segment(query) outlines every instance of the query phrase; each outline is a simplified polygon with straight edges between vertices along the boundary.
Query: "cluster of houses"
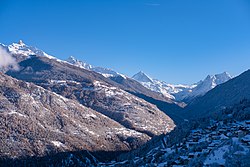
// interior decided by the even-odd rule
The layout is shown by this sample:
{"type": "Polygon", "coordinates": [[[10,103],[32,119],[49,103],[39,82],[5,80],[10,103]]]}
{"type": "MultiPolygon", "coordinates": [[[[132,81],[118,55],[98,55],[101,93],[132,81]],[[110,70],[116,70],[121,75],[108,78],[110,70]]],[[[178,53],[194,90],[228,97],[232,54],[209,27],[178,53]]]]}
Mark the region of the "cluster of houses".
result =
{"type": "Polygon", "coordinates": [[[169,148],[162,149],[163,153],[165,150],[165,154],[164,156],[172,154],[177,156],[169,156],[170,158],[166,160],[168,161],[167,166],[184,166],[188,164],[192,159],[202,157],[206,157],[219,147],[222,146],[231,141],[232,138],[238,138],[238,141],[242,143],[242,144],[250,149],[250,120],[241,122],[233,121],[225,123],[223,121],[219,121],[211,120],[209,126],[203,128],[192,130],[190,134],[185,138],[183,138],[182,142],[169,148]]]}

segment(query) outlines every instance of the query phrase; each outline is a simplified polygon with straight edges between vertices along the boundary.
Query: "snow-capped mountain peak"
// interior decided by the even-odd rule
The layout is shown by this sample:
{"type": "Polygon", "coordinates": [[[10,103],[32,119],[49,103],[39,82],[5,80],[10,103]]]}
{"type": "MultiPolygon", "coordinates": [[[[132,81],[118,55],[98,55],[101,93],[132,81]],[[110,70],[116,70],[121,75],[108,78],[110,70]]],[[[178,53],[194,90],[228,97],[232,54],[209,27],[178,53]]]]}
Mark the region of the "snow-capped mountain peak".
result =
{"type": "Polygon", "coordinates": [[[35,47],[26,45],[22,40],[18,40],[20,41],[16,43],[12,43],[11,45],[7,45],[1,44],[2,46],[3,47],[7,49],[9,53],[10,52],[13,55],[20,55],[26,57],[28,57],[32,55],[45,56],[49,58],[51,58],[56,59],[56,58],[35,47]]]}
{"type": "Polygon", "coordinates": [[[26,44],[21,40],[20,39],[18,43],[20,46],[24,46],[26,44]]]}
{"type": "Polygon", "coordinates": [[[225,72],[224,72],[220,74],[210,75],[208,75],[197,87],[197,88],[201,86],[199,86],[200,84],[203,88],[204,89],[210,90],[210,89],[215,87],[216,86],[225,82],[231,79],[232,78],[229,73],[225,72]]]}
{"type": "Polygon", "coordinates": [[[224,72],[220,74],[213,75],[209,75],[203,80],[195,84],[189,85],[175,85],[169,84],[163,81],[160,81],[156,79],[152,79],[149,77],[144,73],[140,71],[139,73],[135,74],[132,78],[136,80],[142,84],[142,85],[151,90],[157,92],[161,93],[165,96],[172,99],[177,99],[175,100],[182,101],[184,98],[187,101],[198,96],[202,96],[203,95],[218,85],[223,83],[226,82],[232,78],[228,72],[224,72]]]}
{"type": "Polygon", "coordinates": [[[0,46],[1,46],[4,48],[17,59],[21,60],[19,61],[29,58],[33,55],[40,56],[44,56],[50,59],[54,59],[60,62],[67,62],[75,66],[89,70],[94,71],[101,74],[105,77],[114,77],[119,76],[125,79],[126,79],[126,76],[115,71],[111,69],[100,67],[95,67],[89,64],[79,60],[72,56],[71,56],[67,59],[64,61],[56,58],[35,47],[27,45],[21,40],[18,41],[20,42],[9,44],[11,45],[5,45],[1,43],[0,42],[0,46]]]}
{"type": "Polygon", "coordinates": [[[81,61],[72,56],[71,56],[66,60],[69,64],[70,63],[74,65],[85,69],[89,70],[93,67],[91,65],[81,61]]]}
{"type": "Polygon", "coordinates": [[[151,90],[162,94],[166,97],[171,99],[175,99],[175,97],[169,92],[176,91],[177,91],[174,87],[173,85],[170,85],[162,81],[158,81],[160,80],[150,78],[148,75],[141,71],[140,71],[131,78],[139,82],[145,87],[151,90]]]}
{"type": "Polygon", "coordinates": [[[142,71],[139,72],[133,76],[131,77],[137,81],[142,82],[146,82],[153,83],[153,80],[146,74],[142,71]]]}
{"type": "Polygon", "coordinates": [[[216,86],[228,81],[229,80],[232,78],[228,72],[224,72],[220,74],[210,75],[209,75],[202,81],[198,82],[197,86],[187,91],[181,92],[175,95],[175,96],[178,100],[182,100],[184,99],[189,100],[198,96],[202,96],[212,89],[216,87],[216,86]]]}
{"type": "Polygon", "coordinates": [[[225,82],[226,81],[230,80],[232,77],[228,72],[224,72],[220,74],[216,74],[215,77],[217,81],[217,84],[220,84],[225,82]]]}

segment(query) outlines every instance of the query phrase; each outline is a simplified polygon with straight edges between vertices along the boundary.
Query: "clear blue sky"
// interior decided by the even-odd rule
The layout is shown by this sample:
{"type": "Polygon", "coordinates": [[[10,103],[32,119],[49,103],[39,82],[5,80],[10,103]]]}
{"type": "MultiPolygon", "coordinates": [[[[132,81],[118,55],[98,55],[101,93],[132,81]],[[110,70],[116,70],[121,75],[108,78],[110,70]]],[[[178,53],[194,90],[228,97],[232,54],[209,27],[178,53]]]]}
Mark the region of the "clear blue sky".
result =
{"type": "Polygon", "coordinates": [[[58,58],[65,59],[71,55],[96,66],[108,67],[130,76],[141,70],[153,77],[172,83],[192,83],[204,78],[208,74],[212,74],[227,71],[233,75],[237,75],[250,67],[250,0],[80,0],[0,0],[0,42],[7,44],[17,41],[21,39],[26,43],[37,47],[58,58]]]}

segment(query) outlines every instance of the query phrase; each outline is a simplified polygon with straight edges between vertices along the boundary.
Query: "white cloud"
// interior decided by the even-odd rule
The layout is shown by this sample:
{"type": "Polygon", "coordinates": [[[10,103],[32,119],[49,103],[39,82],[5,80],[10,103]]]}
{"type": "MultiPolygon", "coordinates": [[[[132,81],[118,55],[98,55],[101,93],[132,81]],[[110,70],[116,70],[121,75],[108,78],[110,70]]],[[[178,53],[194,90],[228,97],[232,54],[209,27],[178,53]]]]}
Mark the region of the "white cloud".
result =
{"type": "Polygon", "coordinates": [[[150,6],[160,6],[160,4],[158,3],[145,3],[145,5],[150,6]]]}
{"type": "Polygon", "coordinates": [[[10,67],[15,70],[18,70],[19,69],[18,65],[16,61],[4,48],[0,46],[0,68],[5,68],[10,67]]]}

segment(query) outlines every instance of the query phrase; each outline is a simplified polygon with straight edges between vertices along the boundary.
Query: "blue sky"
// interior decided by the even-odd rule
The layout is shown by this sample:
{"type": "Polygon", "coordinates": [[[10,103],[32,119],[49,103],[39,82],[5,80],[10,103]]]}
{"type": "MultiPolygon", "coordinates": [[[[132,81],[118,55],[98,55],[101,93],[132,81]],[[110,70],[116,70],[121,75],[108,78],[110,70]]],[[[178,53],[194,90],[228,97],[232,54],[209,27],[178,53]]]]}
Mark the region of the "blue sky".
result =
{"type": "Polygon", "coordinates": [[[108,67],[130,76],[141,70],[153,77],[172,83],[192,83],[204,78],[208,74],[213,74],[227,71],[233,75],[237,75],[249,68],[250,62],[250,0],[244,0],[165,0],[73,0],[0,0],[0,43],[10,44],[21,39],[27,44],[38,47],[50,54],[62,59],[72,56],[85,61],[96,66],[108,67]]]}

